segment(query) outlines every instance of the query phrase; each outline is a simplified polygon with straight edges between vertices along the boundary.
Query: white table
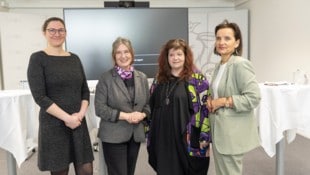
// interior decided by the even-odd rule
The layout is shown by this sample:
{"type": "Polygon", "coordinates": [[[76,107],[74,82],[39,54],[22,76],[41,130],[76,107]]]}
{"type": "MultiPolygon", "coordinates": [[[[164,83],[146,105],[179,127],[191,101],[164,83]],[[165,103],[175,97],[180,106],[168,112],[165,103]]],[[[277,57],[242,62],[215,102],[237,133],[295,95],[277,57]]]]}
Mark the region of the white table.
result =
{"type": "Polygon", "coordinates": [[[29,90],[7,90],[3,91],[0,91],[0,131],[1,135],[0,140],[0,147],[7,151],[8,153],[7,157],[8,169],[10,175],[16,175],[16,162],[19,167],[23,163],[28,156],[29,151],[36,146],[36,141],[38,128],[37,111],[36,113],[37,107],[33,100],[29,90]]]}
{"type": "Polygon", "coordinates": [[[267,154],[272,158],[276,153],[277,163],[277,175],[284,175],[284,150],[285,142],[284,138],[286,138],[287,142],[290,143],[295,139],[297,133],[310,139],[310,85],[268,85],[260,84],[261,93],[262,99],[260,104],[256,110],[256,114],[258,118],[260,139],[261,139],[261,145],[267,154]]]}

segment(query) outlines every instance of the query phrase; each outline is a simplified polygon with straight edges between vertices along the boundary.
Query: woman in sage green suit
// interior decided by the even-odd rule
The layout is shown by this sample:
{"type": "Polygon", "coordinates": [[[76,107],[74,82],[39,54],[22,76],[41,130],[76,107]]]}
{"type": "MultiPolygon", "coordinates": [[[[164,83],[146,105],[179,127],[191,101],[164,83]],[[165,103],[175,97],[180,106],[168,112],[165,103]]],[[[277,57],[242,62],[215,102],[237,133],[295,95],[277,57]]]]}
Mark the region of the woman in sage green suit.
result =
{"type": "Polygon", "coordinates": [[[260,91],[251,62],[247,59],[241,57],[242,51],[242,39],[240,30],[237,24],[228,22],[227,20],[215,27],[215,31],[216,39],[214,53],[221,57],[220,63],[216,65],[211,84],[211,95],[207,102],[207,106],[210,112],[209,117],[211,125],[212,139],[212,146],[216,171],[216,175],[242,175],[242,160],[245,153],[259,146],[258,128],[254,115],[254,108],[260,103],[260,91]]]}

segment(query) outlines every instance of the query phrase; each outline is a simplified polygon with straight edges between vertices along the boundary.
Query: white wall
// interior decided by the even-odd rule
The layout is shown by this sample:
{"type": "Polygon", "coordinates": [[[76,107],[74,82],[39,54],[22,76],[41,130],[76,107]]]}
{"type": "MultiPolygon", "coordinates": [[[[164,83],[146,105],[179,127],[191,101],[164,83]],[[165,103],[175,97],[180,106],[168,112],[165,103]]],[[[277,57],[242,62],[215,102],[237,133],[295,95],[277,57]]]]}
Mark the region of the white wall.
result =
{"type": "Polygon", "coordinates": [[[280,81],[284,80],[288,81],[292,81],[292,72],[299,68],[310,73],[310,56],[309,52],[310,46],[310,22],[309,18],[310,14],[310,0],[251,0],[237,8],[247,8],[250,12],[250,57],[256,69],[257,77],[259,82],[268,81],[280,81]]]}
{"type": "Polygon", "coordinates": [[[1,28],[0,30],[0,90],[2,90],[4,88],[3,85],[4,87],[3,82],[3,73],[2,62],[2,58],[1,43],[1,28]]]}

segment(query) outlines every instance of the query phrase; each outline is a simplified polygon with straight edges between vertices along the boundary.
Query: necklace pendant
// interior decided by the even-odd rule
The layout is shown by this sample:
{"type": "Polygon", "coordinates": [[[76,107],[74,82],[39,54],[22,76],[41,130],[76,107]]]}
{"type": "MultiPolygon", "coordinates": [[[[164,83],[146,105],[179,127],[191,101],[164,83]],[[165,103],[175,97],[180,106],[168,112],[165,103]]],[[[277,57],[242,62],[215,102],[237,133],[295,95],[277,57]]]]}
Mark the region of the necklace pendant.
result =
{"type": "Polygon", "coordinates": [[[170,101],[168,97],[165,99],[166,106],[167,105],[169,105],[170,101]]]}

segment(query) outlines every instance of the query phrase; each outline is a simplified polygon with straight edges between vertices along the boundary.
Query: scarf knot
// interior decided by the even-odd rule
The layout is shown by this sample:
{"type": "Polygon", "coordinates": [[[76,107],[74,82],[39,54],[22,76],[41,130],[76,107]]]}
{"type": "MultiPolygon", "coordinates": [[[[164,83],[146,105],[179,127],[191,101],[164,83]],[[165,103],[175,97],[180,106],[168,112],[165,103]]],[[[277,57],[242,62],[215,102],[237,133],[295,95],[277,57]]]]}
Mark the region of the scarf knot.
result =
{"type": "Polygon", "coordinates": [[[120,76],[122,79],[122,80],[131,79],[133,76],[133,70],[134,70],[132,66],[131,65],[129,70],[125,70],[118,66],[115,66],[115,68],[117,72],[120,76]]]}

